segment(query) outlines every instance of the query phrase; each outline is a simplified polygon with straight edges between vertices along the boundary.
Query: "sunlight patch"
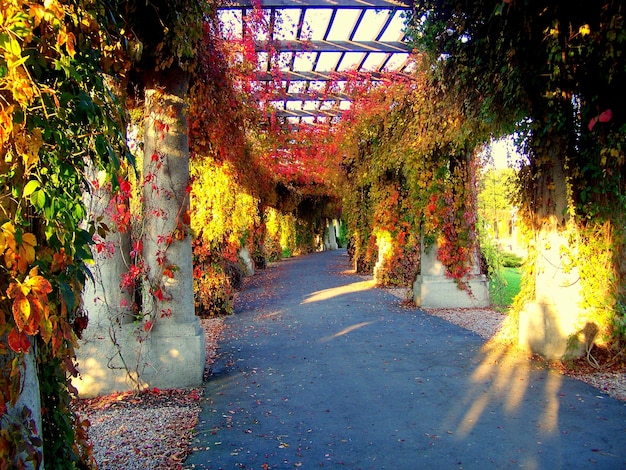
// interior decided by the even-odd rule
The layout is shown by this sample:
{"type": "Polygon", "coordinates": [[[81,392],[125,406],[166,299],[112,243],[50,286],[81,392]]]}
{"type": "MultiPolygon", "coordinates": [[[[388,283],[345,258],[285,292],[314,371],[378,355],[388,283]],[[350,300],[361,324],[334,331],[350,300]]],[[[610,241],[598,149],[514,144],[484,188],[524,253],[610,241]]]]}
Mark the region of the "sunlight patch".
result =
{"type": "Polygon", "coordinates": [[[375,287],[375,280],[369,280],[354,283],[334,288],[318,291],[312,294],[301,303],[305,304],[320,301],[328,300],[341,295],[363,291],[371,289],[375,287]]]}

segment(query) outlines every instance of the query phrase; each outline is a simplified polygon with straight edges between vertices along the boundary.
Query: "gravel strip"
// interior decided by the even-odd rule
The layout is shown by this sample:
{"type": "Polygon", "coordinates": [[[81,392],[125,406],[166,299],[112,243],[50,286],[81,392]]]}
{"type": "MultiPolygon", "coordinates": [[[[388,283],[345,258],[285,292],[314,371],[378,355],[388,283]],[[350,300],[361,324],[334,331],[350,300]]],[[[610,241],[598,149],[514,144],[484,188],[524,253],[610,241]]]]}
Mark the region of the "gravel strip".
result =
{"type": "MultiPolygon", "coordinates": [[[[183,389],[179,390],[150,390],[137,394],[131,392],[109,395],[92,399],[74,400],[73,408],[81,418],[90,420],[89,437],[93,447],[93,454],[99,470],[174,470],[181,469],[188,453],[200,410],[201,391],[194,389],[183,389]]],[[[219,337],[223,328],[223,318],[200,319],[206,338],[206,357],[205,376],[208,372],[217,355],[219,337]]]]}
{"type": "Polygon", "coordinates": [[[185,448],[188,444],[191,433],[197,421],[197,417],[200,410],[200,406],[165,406],[161,408],[143,408],[138,409],[126,408],[101,411],[90,415],[91,426],[89,430],[91,441],[98,444],[93,446],[94,457],[100,469],[162,469],[179,467],[186,456],[185,448]],[[174,434],[174,438],[167,438],[167,434],[174,434]],[[132,415],[132,422],[127,418],[132,415]],[[181,426],[185,428],[182,434],[181,426]]]}
{"type": "Polygon", "coordinates": [[[470,330],[476,333],[485,339],[489,339],[495,335],[501,327],[506,317],[505,315],[494,310],[488,309],[471,309],[467,308],[451,309],[442,309],[422,309],[430,314],[437,316],[457,325],[470,330]]]}

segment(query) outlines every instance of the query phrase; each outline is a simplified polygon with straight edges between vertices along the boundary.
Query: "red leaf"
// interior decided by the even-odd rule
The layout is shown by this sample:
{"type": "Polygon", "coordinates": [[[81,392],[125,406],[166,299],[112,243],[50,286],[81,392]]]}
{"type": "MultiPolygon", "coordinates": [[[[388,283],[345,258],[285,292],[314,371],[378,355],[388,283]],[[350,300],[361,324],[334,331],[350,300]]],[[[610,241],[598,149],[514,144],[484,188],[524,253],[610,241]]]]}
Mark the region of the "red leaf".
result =
{"type": "Polygon", "coordinates": [[[124,193],[129,193],[131,189],[131,184],[127,181],[120,177],[118,177],[118,183],[120,187],[120,190],[124,193]]]}
{"type": "Polygon", "coordinates": [[[605,123],[610,121],[612,118],[612,111],[611,109],[607,109],[599,115],[593,118],[589,121],[588,127],[589,131],[592,131],[595,125],[599,122],[605,123]]]}
{"type": "Polygon", "coordinates": [[[610,121],[612,118],[612,111],[611,109],[607,109],[598,116],[599,123],[600,122],[605,123],[610,121]]]}
{"type": "Polygon", "coordinates": [[[16,329],[12,329],[8,335],[8,344],[12,350],[18,353],[28,353],[31,344],[29,339],[26,334],[21,332],[16,329]]]}
{"type": "Polygon", "coordinates": [[[163,301],[165,299],[165,295],[160,286],[154,293],[154,295],[159,301],[163,301]]]}

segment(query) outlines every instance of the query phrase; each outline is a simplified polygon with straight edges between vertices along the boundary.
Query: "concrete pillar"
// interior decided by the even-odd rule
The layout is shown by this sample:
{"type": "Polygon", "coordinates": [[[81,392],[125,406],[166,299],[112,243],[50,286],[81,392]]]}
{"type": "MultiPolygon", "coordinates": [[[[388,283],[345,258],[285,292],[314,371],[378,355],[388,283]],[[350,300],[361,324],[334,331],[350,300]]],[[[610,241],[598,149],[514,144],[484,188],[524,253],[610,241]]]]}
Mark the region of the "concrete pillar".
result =
{"type": "Polygon", "coordinates": [[[247,247],[243,246],[239,251],[238,256],[243,262],[246,270],[246,275],[251,276],[255,274],[254,267],[254,263],[247,247]]]}
{"type": "Polygon", "coordinates": [[[341,220],[337,219],[333,219],[333,227],[334,227],[337,238],[337,242],[338,248],[340,248],[339,243],[339,237],[341,229],[341,220]]]}
{"type": "Polygon", "coordinates": [[[389,262],[394,250],[393,240],[390,231],[382,231],[377,233],[377,240],[378,256],[377,261],[373,269],[373,276],[375,281],[379,284],[383,284],[384,279],[383,279],[389,268],[389,262]]]}
{"type": "MultiPolygon", "coordinates": [[[[21,370],[22,388],[21,392],[16,401],[14,407],[7,403],[6,417],[2,419],[2,429],[13,422],[19,423],[31,433],[33,437],[42,438],[42,416],[40,391],[35,356],[35,347],[31,346],[29,352],[23,355],[23,369],[21,370]],[[30,417],[26,421],[22,411],[26,408],[31,412],[30,417]]],[[[34,446],[41,460],[41,465],[37,467],[33,461],[26,462],[25,470],[34,470],[40,468],[45,468],[43,449],[42,444],[34,446]]],[[[0,359],[0,366],[5,367],[7,363],[11,361],[14,353],[12,353],[0,359]]],[[[26,450],[22,450],[19,455],[24,461],[33,455],[28,455],[26,450]]],[[[9,468],[12,462],[8,462],[9,468]]]]}
{"type": "Polygon", "coordinates": [[[433,246],[426,248],[422,239],[421,246],[421,271],[413,285],[413,298],[416,305],[425,308],[484,308],[490,306],[489,286],[486,276],[481,274],[477,262],[473,263],[471,271],[463,281],[469,286],[469,291],[460,289],[455,280],[447,276],[445,267],[437,258],[437,247],[433,246]]]}
{"type": "Polygon", "coordinates": [[[576,357],[584,353],[586,344],[592,341],[598,326],[591,324],[579,325],[581,295],[578,269],[572,265],[571,260],[565,254],[571,250],[566,236],[553,230],[539,233],[535,243],[537,252],[535,275],[535,299],[527,304],[520,313],[518,342],[521,347],[531,352],[539,354],[549,359],[560,359],[567,356],[576,357]]]}
{"type": "Polygon", "coordinates": [[[336,236],[335,227],[333,221],[326,219],[326,227],[324,239],[325,239],[325,250],[337,250],[338,248],[336,236]]]}
{"type": "Polygon", "coordinates": [[[202,383],[205,364],[204,333],[195,314],[193,287],[192,249],[187,220],[189,205],[187,189],[189,182],[189,152],[185,97],[187,92],[188,78],[183,72],[174,70],[155,75],[152,81],[146,82],[144,152],[144,175],[150,175],[151,183],[144,186],[144,200],[143,255],[146,282],[143,287],[141,318],[135,323],[115,323],[108,317],[109,327],[105,331],[104,326],[95,328],[98,336],[94,341],[84,340],[80,360],[81,379],[73,381],[82,397],[146,387],[177,388],[196,386],[202,383]],[[176,269],[167,273],[165,268],[170,266],[176,269]]]}
{"type": "MultiPolygon", "coordinates": [[[[99,247],[91,247],[94,263],[88,266],[91,276],[87,279],[82,291],[83,309],[88,319],[88,324],[82,335],[76,355],[81,378],[73,378],[72,383],[83,397],[134,389],[134,382],[129,378],[124,364],[128,363],[132,369],[137,354],[127,351],[124,339],[133,337],[132,332],[135,328],[132,307],[134,300],[129,292],[120,288],[122,277],[128,270],[130,265],[130,227],[124,232],[115,231],[116,224],[111,217],[111,209],[112,195],[110,187],[105,180],[106,174],[98,172],[88,161],[86,166],[90,176],[90,181],[97,181],[83,197],[89,220],[95,221],[100,219],[112,230],[102,239],[98,240],[99,247]]],[[[128,200],[120,200],[116,202],[128,204],[128,200]]]]}

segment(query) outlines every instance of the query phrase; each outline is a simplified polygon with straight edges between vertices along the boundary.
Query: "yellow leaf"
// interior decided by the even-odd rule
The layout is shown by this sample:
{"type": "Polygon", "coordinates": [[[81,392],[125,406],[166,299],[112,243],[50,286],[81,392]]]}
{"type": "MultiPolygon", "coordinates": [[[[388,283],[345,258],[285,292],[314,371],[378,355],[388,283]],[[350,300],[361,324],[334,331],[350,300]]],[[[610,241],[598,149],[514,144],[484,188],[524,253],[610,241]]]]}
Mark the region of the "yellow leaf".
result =
{"type": "Polygon", "coordinates": [[[30,233],[23,233],[21,239],[21,243],[18,244],[15,238],[15,229],[9,221],[2,225],[2,231],[4,235],[6,245],[5,258],[5,264],[10,269],[16,267],[20,273],[26,273],[30,264],[34,262],[35,258],[35,250],[34,248],[37,244],[36,237],[30,233]]]}
{"type": "Polygon", "coordinates": [[[47,19],[56,18],[59,22],[64,20],[65,13],[62,7],[57,0],[45,0],[44,5],[47,11],[46,12],[47,19]]]}
{"type": "Polygon", "coordinates": [[[31,233],[24,233],[22,236],[22,243],[26,245],[31,245],[29,246],[33,247],[37,245],[37,241],[35,236],[31,233]]]}
{"type": "Polygon", "coordinates": [[[586,25],[582,25],[579,29],[579,32],[583,37],[590,34],[591,32],[590,27],[588,24],[584,24],[586,25]]]}
{"type": "Polygon", "coordinates": [[[15,232],[15,228],[11,222],[7,222],[2,225],[1,229],[3,234],[5,238],[5,242],[8,247],[14,251],[16,250],[15,232]]]}
{"type": "Polygon", "coordinates": [[[34,128],[26,140],[26,144],[21,150],[21,154],[26,171],[29,172],[32,167],[37,165],[39,161],[39,151],[43,144],[42,131],[38,128],[34,128]]]}

